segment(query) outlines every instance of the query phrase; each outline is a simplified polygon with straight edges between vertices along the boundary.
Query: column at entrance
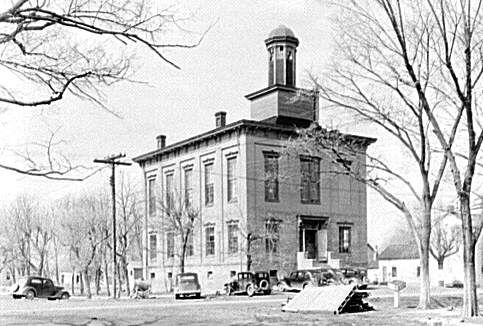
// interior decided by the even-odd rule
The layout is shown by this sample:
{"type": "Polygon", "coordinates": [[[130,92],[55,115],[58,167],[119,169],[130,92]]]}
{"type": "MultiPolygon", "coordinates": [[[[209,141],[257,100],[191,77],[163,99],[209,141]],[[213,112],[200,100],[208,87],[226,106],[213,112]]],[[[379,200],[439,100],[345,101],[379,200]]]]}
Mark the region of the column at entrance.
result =
{"type": "Polygon", "coordinates": [[[328,247],[327,246],[328,242],[327,235],[327,228],[326,226],[318,230],[318,257],[317,257],[319,261],[326,261],[328,257],[327,256],[327,251],[328,247]]]}

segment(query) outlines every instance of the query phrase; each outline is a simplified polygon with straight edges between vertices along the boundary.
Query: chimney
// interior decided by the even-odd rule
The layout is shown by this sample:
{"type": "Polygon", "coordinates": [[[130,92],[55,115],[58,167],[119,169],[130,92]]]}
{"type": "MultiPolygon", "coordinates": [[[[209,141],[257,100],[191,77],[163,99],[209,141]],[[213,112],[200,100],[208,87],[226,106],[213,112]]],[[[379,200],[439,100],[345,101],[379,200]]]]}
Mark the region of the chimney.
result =
{"type": "Polygon", "coordinates": [[[216,113],[215,114],[216,128],[224,127],[226,124],[226,112],[222,111],[220,111],[216,113]]]}
{"type": "Polygon", "coordinates": [[[164,135],[159,135],[156,137],[157,145],[157,149],[163,149],[165,147],[166,143],[166,136],[164,135]]]}

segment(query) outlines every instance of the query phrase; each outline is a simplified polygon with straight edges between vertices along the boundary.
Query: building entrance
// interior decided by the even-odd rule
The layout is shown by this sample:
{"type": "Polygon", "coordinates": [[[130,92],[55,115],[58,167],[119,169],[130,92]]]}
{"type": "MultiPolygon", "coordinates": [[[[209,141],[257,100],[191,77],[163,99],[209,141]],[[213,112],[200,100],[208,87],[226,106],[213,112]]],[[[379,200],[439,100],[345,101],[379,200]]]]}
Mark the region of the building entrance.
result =
{"type": "Polygon", "coordinates": [[[310,229],[306,229],[305,232],[305,244],[306,258],[309,259],[316,259],[318,250],[317,249],[317,230],[310,229]]]}
{"type": "Polygon", "coordinates": [[[304,258],[322,261],[327,258],[327,226],[328,218],[322,217],[305,216],[300,218],[299,229],[299,251],[304,253],[304,258]]]}

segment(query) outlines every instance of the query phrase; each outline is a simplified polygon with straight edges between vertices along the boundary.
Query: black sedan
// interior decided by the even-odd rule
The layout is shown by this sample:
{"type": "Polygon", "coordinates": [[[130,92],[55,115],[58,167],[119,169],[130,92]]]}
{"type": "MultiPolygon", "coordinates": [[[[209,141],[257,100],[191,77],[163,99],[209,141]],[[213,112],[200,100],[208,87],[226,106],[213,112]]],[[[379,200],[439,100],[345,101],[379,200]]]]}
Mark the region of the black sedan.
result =
{"type": "Polygon", "coordinates": [[[51,279],[46,278],[37,276],[29,276],[29,277],[21,279],[14,285],[12,297],[15,299],[22,298],[32,299],[36,297],[42,298],[46,298],[50,300],[61,299],[69,299],[70,295],[68,291],[65,291],[63,287],[55,286],[51,279]]]}

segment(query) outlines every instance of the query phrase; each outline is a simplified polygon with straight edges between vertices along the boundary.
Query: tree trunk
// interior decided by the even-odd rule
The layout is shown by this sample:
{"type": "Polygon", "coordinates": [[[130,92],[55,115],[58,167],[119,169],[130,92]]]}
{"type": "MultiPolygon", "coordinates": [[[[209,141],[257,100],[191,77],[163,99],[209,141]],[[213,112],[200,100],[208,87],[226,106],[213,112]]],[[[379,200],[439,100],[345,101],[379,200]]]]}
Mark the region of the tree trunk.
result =
{"type": "Polygon", "coordinates": [[[80,283],[80,295],[84,295],[84,277],[82,272],[79,273],[80,283]]]}
{"type": "Polygon", "coordinates": [[[56,280],[59,285],[59,271],[58,254],[58,250],[57,245],[56,243],[54,248],[55,262],[55,270],[56,280]]]}
{"type": "Polygon", "coordinates": [[[92,295],[90,285],[90,278],[88,269],[87,267],[84,271],[85,284],[86,294],[86,298],[91,299],[92,297],[92,295]]]}
{"type": "Polygon", "coordinates": [[[72,270],[71,283],[71,290],[73,296],[75,293],[75,269],[72,270]]]}
{"type": "Polygon", "coordinates": [[[419,299],[418,308],[423,309],[430,309],[430,289],[429,266],[429,251],[430,245],[431,223],[431,205],[428,197],[423,195],[424,201],[424,215],[422,223],[421,235],[419,247],[420,259],[421,270],[420,289],[420,294],[419,299]]]}
{"type": "Polygon", "coordinates": [[[122,290],[122,283],[120,269],[119,263],[118,261],[116,268],[117,273],[118,286],[117,291],[116,298],[120,298],[122,290]]]}
{"type": "Polygon", "coordinates": [[[50,270],[50,266],[48,257],[48,253],[47,252],[45,256],[44,271],[44,276],[48,277],[52,279],[54,278],[51,273],[50,270]]]}
{"type": "MultiPolygon", "coordinates": [[[[429,267],[429,258],[428,253],[424,254],[423,246],[421,246],[421,256],[420,260],[421,268],[420,293],[418,307],[418,308],[423,309],[430,309],[430,290],[429,267]]],[[[427,247],[426,250],[427,252],[427,247]]]]}
{"type": "Polygon", "coordinates": [[[479,312],[477,299],[476,286],[475,263],[475,242],[473,239],[469,192],[465,192],[466,189],[460,193],[460,209],[462,224],[463,252],[464,274],[464,284],[463,307],[463,316],[468,318],[469,317],[478,316],[479,312]]]}
{"type": "Polygon", "coordinates": [[[31,275],[31,262],[30,247],[31,249],[30,241],[30,237],[28,238],[27,247],[27,275],[31,275]]]}
{"type": "Polygon", "coordinates": [[[100,290],[100,286],[101,272],[100,267],[97,267],[95,273],[95,287],[96,295],[99,295],[101,288],[100,290]]]}
{"type": "Polygon", "coordinates": [[[40,255],[40,259],[38,267],[38,275],[40,276],[44,276],[44,255],[41,251],[40,255]]]}
{"type": "Polygon", "coordinates": [[[108,267],[107,261],[105,259],[104,264],[104,270],[105,280],[107,296],[109,297],[111,296],[109,284],[108,267]]]}
{"type": "Polygon", "coordinates": [[[182,251],[180,257],[180,273],[184,273],[185,269],[185,257],[186,253],[187,237],[183,239],[184,241],[182,248],[182,251]]]}
{"type": "Polygon", "coordinates": [[[16,283],[16,276],[15,267],[13,268],[9,268],[12,278],[13,283],[16,283]]]}
{"type": "Polygon", "coordinates": [[[251,247],[252,237],[250,232],[247,236],[247,252],[246,256],[247,260],[247,271],[250,271],[251,269],[252,262],[251,253],[251,247]]]}
{"type": "Polygon", "coordinates": [[[131,294],[130,291],[130,285],[129,278],[128,265],[126,260],[124,258],[123,261],[123,270],[126,283],[126,287],[127,295],[129,298],[131,294]]]}
{"type": "Polygon", "coordinates": [[[443,270],[444,268],[444,257],[442,257],[438,259],[438,268],[439,270],[443,270]]]}

